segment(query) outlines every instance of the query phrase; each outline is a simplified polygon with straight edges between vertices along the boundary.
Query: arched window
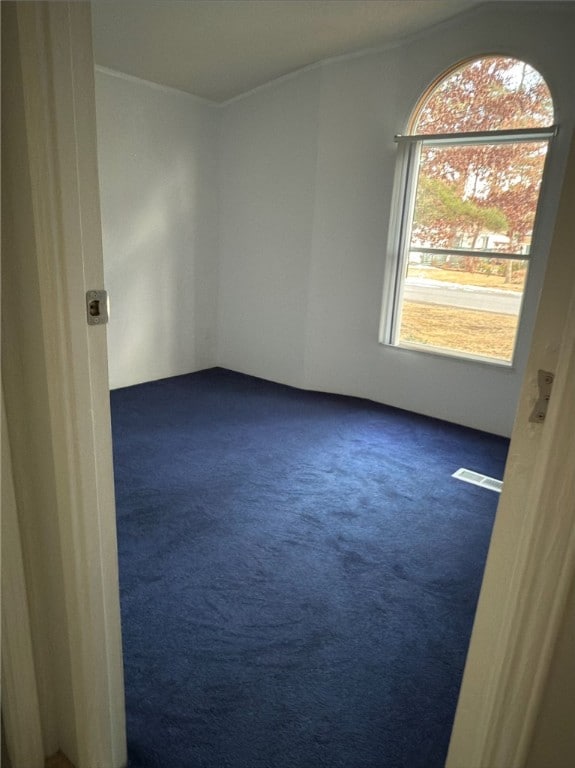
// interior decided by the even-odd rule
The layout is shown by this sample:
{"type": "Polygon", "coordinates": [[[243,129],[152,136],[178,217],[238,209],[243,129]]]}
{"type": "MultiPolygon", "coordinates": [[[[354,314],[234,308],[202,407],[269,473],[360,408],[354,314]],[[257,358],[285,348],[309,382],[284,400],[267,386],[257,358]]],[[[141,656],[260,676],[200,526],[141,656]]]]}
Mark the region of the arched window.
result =
{"type": "Polygon", "coordinates": [[[540,74],[526,63],[504,56],[487,56],[462,64],[435,83],[416,106],[406,135],[396,137],[399,147],[399,192],[394,243],[395,277],[384,307],[381,341],[395,345],[424,351],[476,359],[506,365],[512,364],[529,264],[540,189],[549,143],[555,133],[553,104],[549,89],[540,74]]]}

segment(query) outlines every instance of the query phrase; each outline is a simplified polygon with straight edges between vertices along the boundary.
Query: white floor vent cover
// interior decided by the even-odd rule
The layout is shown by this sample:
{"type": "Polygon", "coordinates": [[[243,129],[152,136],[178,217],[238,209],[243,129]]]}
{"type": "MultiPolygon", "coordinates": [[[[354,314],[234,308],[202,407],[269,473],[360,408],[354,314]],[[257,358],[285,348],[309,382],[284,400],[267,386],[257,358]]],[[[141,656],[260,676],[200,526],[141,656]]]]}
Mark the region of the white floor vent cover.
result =
{"type": "Polygon", "coordinates": [[[464,468],[460,468],[451,476],[465,482],[489,489],[500,493],[503,486],[503,481],[464,468]]]}

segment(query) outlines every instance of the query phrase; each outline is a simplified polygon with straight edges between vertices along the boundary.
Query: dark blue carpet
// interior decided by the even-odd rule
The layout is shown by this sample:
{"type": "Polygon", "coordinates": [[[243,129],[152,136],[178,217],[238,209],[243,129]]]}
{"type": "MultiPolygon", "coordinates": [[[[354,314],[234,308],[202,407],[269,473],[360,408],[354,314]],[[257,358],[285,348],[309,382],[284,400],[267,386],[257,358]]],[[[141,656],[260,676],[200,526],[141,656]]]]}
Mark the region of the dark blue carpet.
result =
{"type": "Polygon", "coordinates": [[[444,762],[498,495],[449,477],[460,465],[501,478],[508,444],[504,439],[357,399],[303,392],[218,368],[111,392],[112,404],[130,765],[140,768],[440,768],[444,762]]]}

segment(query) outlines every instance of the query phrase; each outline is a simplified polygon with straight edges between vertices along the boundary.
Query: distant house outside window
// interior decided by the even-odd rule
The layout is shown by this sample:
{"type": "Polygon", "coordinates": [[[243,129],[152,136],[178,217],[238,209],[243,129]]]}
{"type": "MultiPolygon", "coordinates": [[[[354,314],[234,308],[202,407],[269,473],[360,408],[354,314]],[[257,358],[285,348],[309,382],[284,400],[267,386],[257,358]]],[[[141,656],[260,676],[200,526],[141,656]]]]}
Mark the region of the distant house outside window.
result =
{"type": "Polygon", "coordinates": [[[399,193],[396,203],[393,251],[395,274],[384,301],[380,340],[394,346],[506,365],[512,365],[530,261],[541,186],[548,147],[555,132],[553,103],[548,87],[539,73],[525,62],[502,56],[487,56],[465,63],[442,77],[421,100],[414,112],[407,135],[397,137],[399,193]]]}

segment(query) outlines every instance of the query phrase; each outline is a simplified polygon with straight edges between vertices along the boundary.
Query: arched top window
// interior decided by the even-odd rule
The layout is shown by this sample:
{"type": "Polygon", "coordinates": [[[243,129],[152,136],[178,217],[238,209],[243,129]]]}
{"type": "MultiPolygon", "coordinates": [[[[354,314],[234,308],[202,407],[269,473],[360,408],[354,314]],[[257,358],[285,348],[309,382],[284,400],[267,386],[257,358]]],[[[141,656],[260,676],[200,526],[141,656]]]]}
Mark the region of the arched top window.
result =
{"type": "Polygon", "coordinates": [[[553,101],[547,84],[538,71],[526,63],[513,58],[500,56],[488,56],[461,64],[435,83],[417,106],[410,124],[410,134],[431,134],[543,128],[551,126],[554,118],[553,101]]]}
{"type": "Polygon", "coordinates": [[[395,137],[398,143],[399,183],[393,254],[395,277],[389,283],[382,319],[381,341],[396,346],[507,365],[512,364],[529,268],[541,183],[549,144],[555,132],[552,96],[542,76],[527,63],[504,56],[486,56],[465,63],[441,76],[416,105],[407,135],[395,137]]]}

